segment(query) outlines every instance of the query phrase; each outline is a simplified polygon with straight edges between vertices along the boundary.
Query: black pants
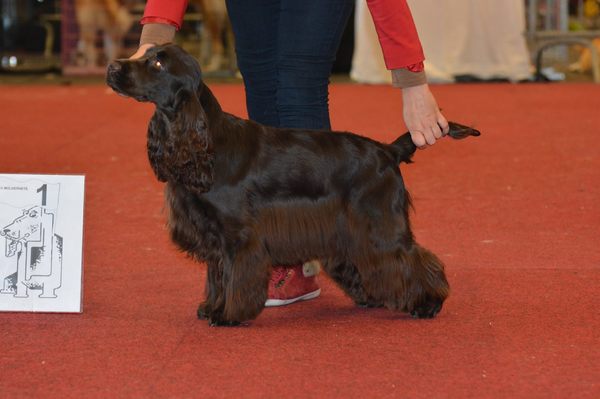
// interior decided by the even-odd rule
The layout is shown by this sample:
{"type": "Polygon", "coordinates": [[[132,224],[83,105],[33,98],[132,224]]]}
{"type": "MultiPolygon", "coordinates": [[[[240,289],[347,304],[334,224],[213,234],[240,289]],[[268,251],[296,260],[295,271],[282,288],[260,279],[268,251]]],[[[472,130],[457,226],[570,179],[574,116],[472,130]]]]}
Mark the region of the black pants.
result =
{"type": "Polygon", "coordinates": [[[320,129],[330,129],[328,101],[328,87],[331,70],[342,35],[354,4],[354,0],[227,0],[226,4],[235,36],[238,64],[245,83],[247,108],[250,119],[269,126],[320,129]]]}

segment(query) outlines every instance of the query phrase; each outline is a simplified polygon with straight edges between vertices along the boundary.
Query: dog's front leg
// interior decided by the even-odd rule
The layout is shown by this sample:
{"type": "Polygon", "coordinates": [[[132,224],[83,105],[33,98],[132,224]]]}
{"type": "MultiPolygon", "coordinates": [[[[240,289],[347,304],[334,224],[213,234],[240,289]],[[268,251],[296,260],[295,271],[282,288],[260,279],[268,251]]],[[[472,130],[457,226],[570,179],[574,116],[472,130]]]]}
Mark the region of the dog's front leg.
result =
{"type": "Polygon", "coordinates": [[[207,319],[211,325],[218,324],[218,320],[221,320],[225,303],[225,297],[223,283],[223,267],[224,261],[220,258],[207,261],[206,295],[206,300],[200,304],[197,311],[197,315],[199,319],[207,319]]]}
{"type": "MultiPolygon", "coordinates": [[[[223,261],[222,282],[224,303],[222,307],[210,309],[208,316],[209,323],[214,326],[233,326],[257,317],[263,309],[267,298],[267,288],[271,270],[266,252],[262,246],[258,244],[258,240],[248,239],[244,245],[238,248],[232,259],[223,261]]],[[[207,307],[212,306],[207,303],[207,307]]]]}
{"type": "Polygon", "coordinates": [[[224,303],[223,290],[223,269],[221,265],[221,259],[206,262],[207,269],[206,276],[206,289],[205,287],[206,300],[198,305],[198,318],[208,320],[210,317],[214,309],[222,308],[224,303]]]}

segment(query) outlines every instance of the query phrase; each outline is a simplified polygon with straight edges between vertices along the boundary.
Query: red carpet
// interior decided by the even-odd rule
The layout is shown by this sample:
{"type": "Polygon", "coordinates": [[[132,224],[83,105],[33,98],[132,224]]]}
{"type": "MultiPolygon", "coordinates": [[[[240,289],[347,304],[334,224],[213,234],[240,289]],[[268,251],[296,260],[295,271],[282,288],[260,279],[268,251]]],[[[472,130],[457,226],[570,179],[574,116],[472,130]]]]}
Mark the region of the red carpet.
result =
{"type": "MultiPolygon", "coordinates": [[[[461,142],[444,141],[415,155],[415,164],[402,167],[417,210],[412,220],[418,240],[445,260],[452,291],[439,317],[430,321],[417,321],[383,310],[359,310],[324,276],[321,298],[284,308],[268,309],[248,328],[210,328],[194,314],[202,294],[204,270],[177,252],[167,239],[162,212],[162,186],[152,176],[145,154],[145,130],[153,107],[115,96],[102,86],[5,86],[0,88],[0,173],[86,173],[84,314],[78,315],[0,313],[0,398],[48,397],[53,398],[303,398],[466,398],[600,398],[600,320],[597,301],[600,290],[600,85],[461,85],[433,87],[447,118],[481,128],[482,137],[461,142]]],[[[333,85],[331,103],[333,128],[358,132],[388,142],[402,132],[400,93],[391,88],[333,85]]],[[[212,85],[225,110],[244,114],[243,89],[238,85],[212,85]]]]}

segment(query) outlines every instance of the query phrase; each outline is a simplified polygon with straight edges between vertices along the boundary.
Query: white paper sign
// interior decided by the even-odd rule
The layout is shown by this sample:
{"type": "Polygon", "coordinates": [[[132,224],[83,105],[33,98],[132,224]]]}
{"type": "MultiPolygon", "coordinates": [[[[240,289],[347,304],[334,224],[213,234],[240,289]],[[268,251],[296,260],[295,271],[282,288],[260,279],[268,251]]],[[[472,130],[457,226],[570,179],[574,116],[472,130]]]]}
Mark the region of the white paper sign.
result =
{"type": "Polygon", "coordinates": [[[81,312],[82,284],[82,246],[83,224],[84,176],[64,175],[30,175],[0,174],[0,311],[57,312],[81,312]]]}

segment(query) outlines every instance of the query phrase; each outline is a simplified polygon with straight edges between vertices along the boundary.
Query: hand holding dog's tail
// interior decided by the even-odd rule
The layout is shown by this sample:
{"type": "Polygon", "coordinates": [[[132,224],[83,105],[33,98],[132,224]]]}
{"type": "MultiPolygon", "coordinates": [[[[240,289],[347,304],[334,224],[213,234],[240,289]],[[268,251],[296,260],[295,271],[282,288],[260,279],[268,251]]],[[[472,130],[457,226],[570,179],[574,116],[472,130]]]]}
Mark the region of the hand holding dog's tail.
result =
{"type": "MultiPolygon", "coordinates": [[[[396,154],[398,163],[402,162],[411,163],[412,156],[417,148],[413,142],[410,133],[408,132],[399,137],[393,142],[390,145],[396,154]]],[[[449,122],[449,133],[446,135],[457,140],[463,139],[469,136],[479,136],[481,133],[477,130],[470,127],[453,122],[449,122]]]]}

